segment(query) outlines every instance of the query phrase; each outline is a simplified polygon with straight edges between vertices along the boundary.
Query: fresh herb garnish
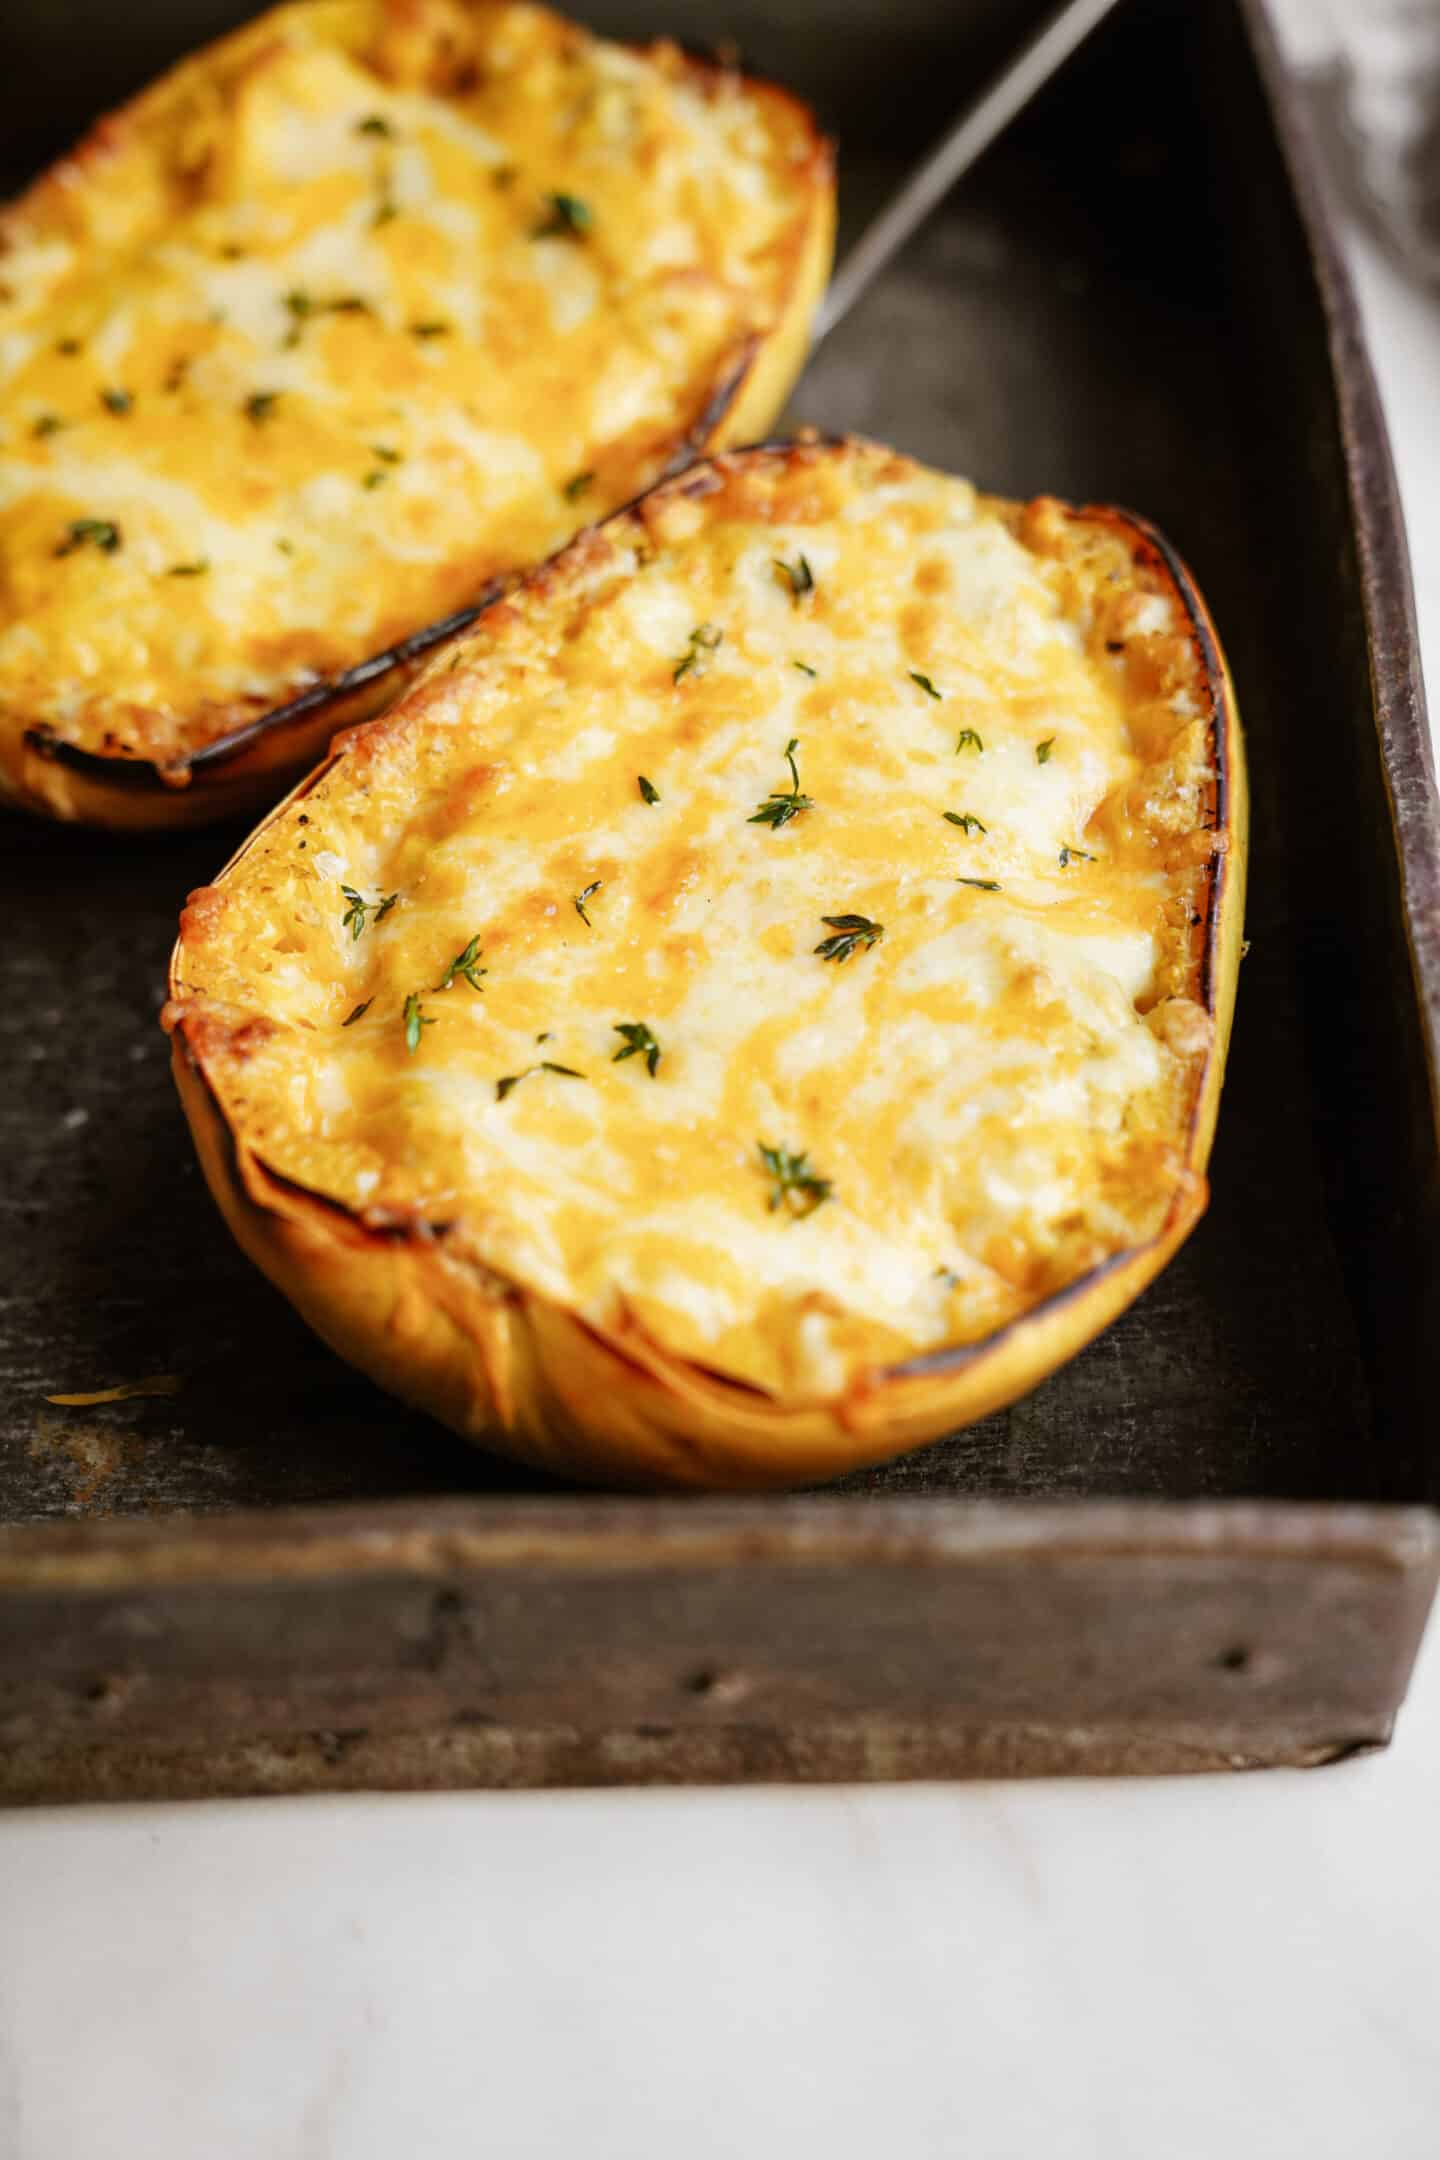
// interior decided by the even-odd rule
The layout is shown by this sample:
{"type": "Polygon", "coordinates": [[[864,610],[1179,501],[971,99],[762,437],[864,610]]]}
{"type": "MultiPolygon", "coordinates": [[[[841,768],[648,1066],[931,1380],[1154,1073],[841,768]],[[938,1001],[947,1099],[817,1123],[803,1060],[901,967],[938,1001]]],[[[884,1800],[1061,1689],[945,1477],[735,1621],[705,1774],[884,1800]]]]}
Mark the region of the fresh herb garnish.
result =
{"type": "Polygon", "coordinates": [[[437,1024],[433,1018],[425,1016],[419,994],[411,993],[404,1001],[403,1018],[407,1051],[412,1055],[420,1048],[424,1028],[437,1024]]]}
{"type": "Polygon", "coordinates": [[[822,922],[836,934],[825,939],[812,950],[823,959],[843,964],[854,952],[870,948],[884,936],[884,926],[859,914],[848,913],[833,917],[823,917],[822,922]]]}
{"type": "Polygon", "coordinates": [[[408,326],[409,334],[418,340],[425,341],[450,335],[453,327],[448,321],[437,319],[427,319],[412,322],[408,326]]]}
{"type": "Polygon", "coordinates": [[[366,1000],[355,1006],[342,1023],[342,1028],[348,1028],[360,1020],[369,1009],[374,998],[366,1000]]]}
{"type": "Polygon", "coordinates": [[[483,991],[480,978],[489,971],[477,964],[481,947],[481,938],[478,933],[448,963],[439,982],[435,986],[436,994],[452,987],[457,977],[466,981],[474,991],[483,991]]]}
{"type": "Polygon", "coordinates": [[[805,554],[799,553],[793,565],[780,558],[773,558],[774,567],[788,585],[792,602],[797,608],[804,597],[815,590],[815,579],[805,554]]]}
{"type": "Polygon", "coordinates": [[[30,432],[34,438],[45,438],[65,428],[69,424],[59,415],[52,412],[39,414],[32,424],[30,432]]]}
{"type": "Polygon", "coordinates": [[[639,792],[644,802],[648,805],[654,805],[661,800],[658,792],[648,778],[643,775],[637,775],[637,783],[639,792]]]}
{"type": "Polygon", "coordinates": [[[1061,867],[1067,867],[1072,860],[1080,860],[1090,862],[1097,860],[1096,856],[1071,844],[1064,844],[1060,847],[1058,859],[1061,867]]]}
{"type": "Polygon", "coordinates": [[[592,927],[585,903],[601,888],[603,881],[595,880],[577,895],[572,896],[572,904],[580,918],[588,928],[592,927]]]}
{"type": "Polygon", "coordinates": [[[165,574],[171,577],[193,577],[203,575],[209,571],[210,565],[209,559],[203,557],[188,561],[175,563],[169,566],[165,574]]]}
{"type": "Polygon", "coordinates": [[[287,556],[293,557],[296,551],[294,543],[286,537],[282,536],[276,538],[275,545],[278,551],[287,556]]]}
{"type": "Polygon", "coordinates": [[[565,483],[562,491],[565,501],[575,502],[581,499],[592,486],[595,476],[593,471],[580,471],[565,483]]]}
{"type": "Polygon", "coordinates": [[[123,415],[129,413],[133,405],[133,393],[122,387],[107,387],[100,391],[101,401],[112,414],[123,415]]]}
{"type": "Polygon", "coordinates": [[[376,443],[370,446],[373,455],[385,465],[395,465],[403,461],[403,453],[392,446],[376,443]]]}
{"type": "Polygon", "coordinates": [[[259,426],[269,419],[281,393],[275,390],[255,391],[245,400],[243,409],[247,418],[255,425],[259,426]]]}
{"type": "Polygon", "coordinates": [[[370,314],[374,311],[369,300],[358,294],[344,295],[320,302],[303,289],[293,289],[284,296],[284,304],[291,317],[291,325],[282,342],[283,348],[292,348],[299,344],[305,324],[315,316],[323,314],[370,314]]]}
{"type": "Polygon", "coordinates": [[[1050,760],[1056,738],[1052,736],[1042,741],[1036,745],[1035,753],[1037,764],[1046,765],[1050,760]]]}
{"type": "Polygon", "coordinates": [[[957,813],[947,810],[941,814],[946,821],[962,829],[968,836],[977,831],[983,834],[989,830],[978,817],[970,813],[957,813]]]}
{"type": "Polygon", "coordinates": [[[673,665],[672,680],[676,683],[693,673],[697,678],[707,670],[710,658],[723,641],[724,631],[715,623],[705,622],[693,629],[689,635],[687,652],[673,665]]]}
{"type": "Polygon", "coordinates": [[[92,545],[104,553],[115,553],[121,545],[121,532],[117,524],[109,520],[93,518],[83,518],[69,522],[66,538],[58,544],[54,552],[57,557],[68,556],[84,545],[92,545]]]}
{"type": "Polygon", "coordinates": [[[814,680],[818,677],[818,672],[814,667],[803,661],[797,659],[792,662],[793,667],[814,680]]]}
{"type": "Polygon", "coordinates": [[[615,1029],[624,1039],[623,1045],[613,1055],[611,1062],[621,1062],[636,1054],[644,1055],[650,1077],[655,1077],[662,1053],[659,1045],[646,1023],[615,1023],[615,1029]]]}
{"type": "Polygon", "coordinates": [[[66,356],[74,356],[79,354],[82,349],[82,345],[79,338],[72,336],[65,336],[56,341],[55,350],[60,354],[66,356]]]}
{"type": "Polygon", "coordinates": [[[496,1084],[497,1100],[503,1102],[511,1091],[526,1078],[538,1072],[547,1072],[560,1076],[584,1080],[587,1076],[578,1070],[550,1061],[541,1061],[526,1068],[519,1073],[499,1078],[496,1084]]]}
{"type": "Polygon", "coordinates": [[[794,753],[798,745],[798,738],[792,738],[786,745],[784,756],[792,775],[792,787],[786,792],[773,791],[746,822],[766,824],[778,830],[804,811],[813,806],[813,799],[801,793],[794,753]]]}
{"type": "Polygon", "coordinates": [[[583,200],[564,192],[551,192],[545,199],[549,206],[548,212],[532,229],[532,238],[562,236],[574,238],[584,238],[590,233],[594,218],[589,207],[583,200]]]}
{"type": "Polygon", "coordinates": [[[976,753],[982,753],[984,748],[983,742],[979,734],[973,728],[967,727],[961,730],[957,738],[955,755],[972,748],[976,753]]]}
{"type": "Polygon", "coordinates": [[[357,135],[378,137],[388,139],[393,137],[393,129],[389,120],[379,113],[372,113],[356,121],[354,131],[357,135]]]}
{"type": "Polygon", "coordinates": [[[368,472],[363,476],[362,485],[366,490],[374,490],[386,482],[388,476],[383,468],[376,467],[368,472]]]}
{"type": "Polygon", "coordinates": [[[943,694],[927,674],[914,670],[908,671],[910,680],[932,699],[938,701],[942,700],[943,694]]]}
{"type": "Polygon", "coordinates": [[[352,941],[357,941],[367,926],[367,917],[373,913],[375,924],[379,924],[398,901],[398,891],[373,902],[368,902],[353,888],[342,884],[341,891],[348,904],[342,916],[342,926],[351,929],[352,941]]]}
{"type": "Polygon", "coordinates": [[[833,1194],[833,1182],[808,1170],[808,1151],[793,1152],[783,1146],[773,1147],[757,1142],[764,1169],[773,1182],[768,1201],[768,1211],[774,1212],[783,1206],[791,1216],[798,1219],[809,1215],[833,1194]]]}
{"type": "Polygon", "coordinates": [[[389,189],[389,181],[385,182],[370,221],[372,230],[378,230],[399,216],[399,207],[389,189]]]}
{"type": "Polygon", "coordinates": [[[964,877],[960,877],[955,882],[970,888],[987,892],[995,892],[1002,889],[998,881],[964,877]]]}

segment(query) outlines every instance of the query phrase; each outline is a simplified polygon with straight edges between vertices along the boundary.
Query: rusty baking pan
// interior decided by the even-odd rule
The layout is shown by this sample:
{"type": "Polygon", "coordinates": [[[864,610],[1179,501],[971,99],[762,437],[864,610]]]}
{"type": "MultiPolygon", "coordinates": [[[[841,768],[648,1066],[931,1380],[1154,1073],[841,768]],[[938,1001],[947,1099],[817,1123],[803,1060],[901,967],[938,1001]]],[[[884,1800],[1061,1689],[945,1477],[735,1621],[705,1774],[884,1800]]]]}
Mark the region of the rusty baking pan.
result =
{"type": "MultiPolygon", "coordinates": [[[[203,1190],[172,1094],[156,1015],[178,901],[225,857],[229,835],[117,840],[8,819],[0,829],[0,1792],[13,1799],[432,1785],[1150,1770],[1326,1761],[1388,1738],[1437,1576],[1435,1404],[1440,1398],[1440,845],[1401,523],[1377,400],[1296,107],[1257,6],[1131,0],[1070,66],[815,357],[793,417],[873,433],[1001,491],[1126,501],[1159,521],[1193,565],[1223,627],[1249,732],[1255,792],[1250,940],[1208,1218],[1159,1283],[1088,1351],[1023,1402],[937,1447],[821,1494],[755,1502],[580,1499],[463,1447],[338,1364],[231,1247],[203,1190]],[[158,1375],[162,1390],[80,1408],[46,1399],[158,1375]]],[[[841,138],[844,212],[854,226],[1020,26],[1017,8],[739,4],[723,19],[680,0],[667,11],[597,9],[601,28],[737,35],[749,57],[815,98],[841,138]]],[[[132,27],[96,6],[82,66],[48,67],[44,10],[8,25],[4,136],[37,159],[166,56],[218,28],[228,10],[172,1],[132,27]],[[62,83],[52,111],[22,85],[62,83]]]]}

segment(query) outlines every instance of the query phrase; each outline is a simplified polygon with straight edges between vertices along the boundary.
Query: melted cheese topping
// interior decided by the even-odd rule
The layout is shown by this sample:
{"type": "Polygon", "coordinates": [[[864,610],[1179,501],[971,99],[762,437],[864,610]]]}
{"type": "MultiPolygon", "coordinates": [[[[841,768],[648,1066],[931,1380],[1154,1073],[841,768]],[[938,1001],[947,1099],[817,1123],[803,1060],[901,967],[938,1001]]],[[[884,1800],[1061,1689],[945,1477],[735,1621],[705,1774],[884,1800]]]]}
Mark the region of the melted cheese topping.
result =
{"type": "Polygon", "coordinates": [[[467,604],[497,569],[537,558],[651,480],[785,302],[825,158],[803,111],[776,92],[696,67],[666,46],[641,55],[592,38],[539,8],[439,0],[318,0],[278,9],[165,78],[0,218],[0,712],[90,748],[174,761],[242,720],[467,604]]]}
{"type": "Polygon", "coordinates": [[[1187,1125],[1209,1045],[1196,939],[1210,890],[1212,782],[1204,670],[1169,578],[1128,530],[1042,503],[1021,514],[886,452],[855,444],[733,456],[665,488],[540,571],[284,810],[186,914],[174,1007],[238,1137],[269,1167],[379,1223],[423,1217],[455,1258],[781,1395],[839,1392],[864,1368],[929,1346],[979,1340],[1113,1253],[1155,1236],[1185,1172],[1187,1125]],[[825,1185],[776,1196],[764,1149],[784,1150],[825,1185]],[[816,952],[845,915],[883,930],[839,960],[816,952]],[[784,754],[793,737],[803,806],[773,823],[755,813],[795,789],[784,754]],[[616,1056],[642,1025],[661,1055],[616,1056]],[[368,905],[357,927],[344,887],[368,905]]]}

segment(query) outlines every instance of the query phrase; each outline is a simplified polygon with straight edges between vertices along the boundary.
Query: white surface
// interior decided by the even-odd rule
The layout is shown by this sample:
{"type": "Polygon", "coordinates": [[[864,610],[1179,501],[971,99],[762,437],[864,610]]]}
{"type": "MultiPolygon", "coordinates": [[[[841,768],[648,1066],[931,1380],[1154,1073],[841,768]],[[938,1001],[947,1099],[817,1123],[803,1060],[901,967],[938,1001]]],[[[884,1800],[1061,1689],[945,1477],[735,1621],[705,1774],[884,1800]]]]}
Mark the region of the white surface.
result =
{"type": "MultiPolygon", "coordinates": [[[[1323,1773],[1142,1783],[653,1795],[414,1797],[51,1813],[0,1819],[0,2160],[550,2160],[743,2160],[960,2155],[970,2160],[1434,2160],[1440,2149],[1440,1641],[1432,1638],[1390,1754],[1323,1773]]],[[[1395,438],[1432,681],[1440,673],[1440,314],[1360,242],[1356,263],[1395,438]]]]}

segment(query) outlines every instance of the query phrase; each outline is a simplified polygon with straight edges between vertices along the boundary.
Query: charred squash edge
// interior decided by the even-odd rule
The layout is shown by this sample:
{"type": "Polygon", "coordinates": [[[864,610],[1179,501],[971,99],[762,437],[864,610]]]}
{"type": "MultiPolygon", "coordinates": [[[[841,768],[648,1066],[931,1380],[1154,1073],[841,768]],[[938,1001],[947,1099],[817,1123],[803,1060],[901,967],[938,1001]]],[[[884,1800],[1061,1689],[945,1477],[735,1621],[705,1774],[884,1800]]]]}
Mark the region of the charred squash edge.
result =
{"type": "MultiPolygon", "coordinates": [[[[0,804],[110,829],[147,830],[215,821],[263,805],[277,786],[324,752],[331,733],[375,716],[404,686],[422,658],[438,644],[468,628],[505,588],[501,577],[484,588],[473,605],[413,631],[403,640],[332,677],[308,684],[269,709],[246,719],[187,757],[166,763],[87,750],[43,722],[22,729],[18,792],[11,799],[0,789],[0,804]]],[[[782,408],[808,353],[811,323],[829,277],[835,233],[834,150],[805,103],[784,87],[720,59],[680,48],[684,73],[701,91],[734,81],[785,106],[809,138],[809,158],[796,166],[797,188],[804,190],[807,214],[790,250],[788,291],[773,329],[742,341],[700,396],[694,419],[677,435],[652,488],[709,453],[764,434],[782,408]]],[[[98,121],[64,162],[75,166],[148,92],[98,121]]],[[[677,49],[667,40],[628,47],[642,57],[677,49]]]]}
{"type": "MultiPolygon", "coordinates": [[[[445,1255],[448,1224],[403,1212],[378,1222],[276,1173],[235,1136],[209,1078],[190,1016],[168,1012],[175,1080],[211,1192],[241,1247],[334,1349],[391,1391],[481,1443],[552,1473],[619,1487],[762,1490],[813,1482],[887,1459],[972,1423],[1025,1394],[1094,1338],[1157,1276],[1203,1214],[1209,1197],[1204,1174],[1216,1124],[1241,954],[1249,797],[1233,685],[1207,608],[1183,562],[1153,524],[1116,506],[1066,507],[1070,521],[1104,526],[1125,540],[1133,561],[1164,576],[1183,610],[1205,682],[1211,739],[1210,821],[1216,837],[1197,936],[1198,992],[1215,1030],[1188,1123],[1184,1169],[1160,1232],[1144,1244],[1121,1251],[981,1341],[939,1349],[863,1374],[835,1401],[780,1403],[759,1388],[663,1350],[632,1322],[611,1333],[497,1274],[487,1279],[445,1255]]],[[[346,754],[343,742],[253,832],[231,858],[231,867],[346,754]]],[[[703,486],[704,465],[637,499],[703,486]]],[[[170,996],[183,1000],[180,940],[171,962],[170,996]]],[[[792,446],[780,443],[740,455],[783,457],[792,446]]],[[[633,520],[634,504],[604,522],[633,520]]]]}

